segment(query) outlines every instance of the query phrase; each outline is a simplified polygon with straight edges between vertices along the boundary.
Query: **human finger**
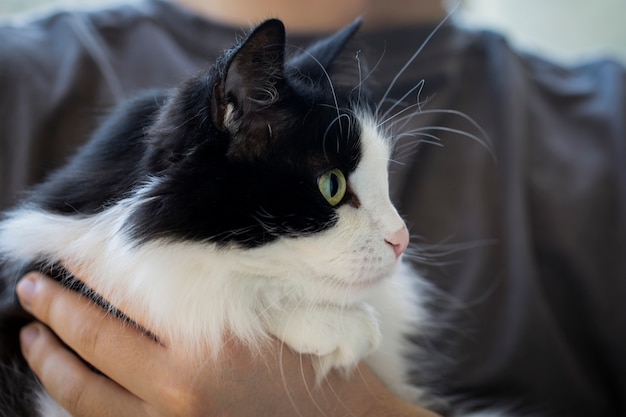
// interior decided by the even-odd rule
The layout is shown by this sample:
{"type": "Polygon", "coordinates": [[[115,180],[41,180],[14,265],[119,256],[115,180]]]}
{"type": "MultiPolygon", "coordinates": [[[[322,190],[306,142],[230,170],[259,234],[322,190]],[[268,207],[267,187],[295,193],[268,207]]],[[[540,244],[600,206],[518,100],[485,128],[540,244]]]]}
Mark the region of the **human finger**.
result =
{"type": "Polygon", "coordinates": [[[164,347],[132,326],[124,323],[77,293],[70,291],[51,279],[36,273],[25,276],[18,284],[17,289],[18,297],[24,308],[39,320],[49,326],[57,336],[80,356],[114,381],[141,398],[154,395],[146,386],[144,376],[149,375],[156,379],[162,377],[161,372],[168,372],[157,365],[162,364],[166,353],[164,347]]]}
{"type": "Polygon", "coordinates": [[[143,401],[130,393],[105,376],[91,371],[75,354],[70,351],[43,325],[35,322],[24,327],[20,334],[20,338],[23,354],[27,362],[50,396],[53,399],[72,415],[84,417],[139,417],[146,415],[143,401]]]}

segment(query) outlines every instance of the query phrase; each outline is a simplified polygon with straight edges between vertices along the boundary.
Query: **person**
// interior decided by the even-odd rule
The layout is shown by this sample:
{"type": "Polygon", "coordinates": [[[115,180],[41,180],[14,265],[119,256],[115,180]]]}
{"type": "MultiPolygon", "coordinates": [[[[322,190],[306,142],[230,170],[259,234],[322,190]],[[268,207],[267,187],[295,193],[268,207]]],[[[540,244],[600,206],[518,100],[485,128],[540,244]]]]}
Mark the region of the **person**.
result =
{"type": "MultiPolygon", "coordinates": [[[[504,403],[511,412],[555,416],[626,416],[626,306],[622,300],[626,290],[626,77],[622,65],[605,59],[568,68],[515,50],[497,33],[468,30],[449,22],[434,30],[447,14],[438,1],[368,0],[301,2],[286,1],[148,0],[98,10],[54,13],[0,27],[1,130],[0,137],[1,206],[11,206],[22,189],[40,179],[84,141],[104,109],[143,88],[172,85],[212,61],[250,23],[274,15],[285,19],[292,44],[299,45],[365,14],[358,58],[378,100],[389,110],[380,114],[401,130],[391,177],[392,194],[411,230],[417,248],[408,257],[438,289],[428,334],[415,336],[415,381],[452,402],[477,408],[504,403]],[[409,115],[397,101],[409,101],[414,111],[409,115]]],[[[49,280],[29,274],[18,286],[21,303],[66,343],[109,377],[93,373],[43,325],[35,322],[22,330],[22,345],[27,360],[52,396],[75,416],[330,415],[337,410],[353,415],[430,415],[390,394],[363,364],[349,380],[333,374],[320,388],[311,388],[308,362],[279,345],[260,358],[231,345],[222,367],[185,363],[185,357],[135,333],[49,280]]]]}

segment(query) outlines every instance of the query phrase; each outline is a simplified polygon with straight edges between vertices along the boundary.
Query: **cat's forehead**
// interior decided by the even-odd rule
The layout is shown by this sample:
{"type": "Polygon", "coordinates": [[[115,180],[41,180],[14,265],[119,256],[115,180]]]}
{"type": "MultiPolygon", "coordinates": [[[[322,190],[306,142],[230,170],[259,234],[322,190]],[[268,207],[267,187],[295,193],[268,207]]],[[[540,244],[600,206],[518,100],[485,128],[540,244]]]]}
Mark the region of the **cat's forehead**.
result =
{"type": "Polygon", "coordinates": [[[276,143],[277,148],[276,153],[292,158],[294,163],[303,164],[315,170],[322,170],[330,168],[340,168],[348,172],[354,170],[360,158],[361,152],[361,145],[362,123],[355,110],[347,105],[340,107],[336,103],[318,102],[312,104],[309,108],[301,109],[299,114],[294,114],[293,121],[285,129],[274,132],[279,137],[276,143]]]}

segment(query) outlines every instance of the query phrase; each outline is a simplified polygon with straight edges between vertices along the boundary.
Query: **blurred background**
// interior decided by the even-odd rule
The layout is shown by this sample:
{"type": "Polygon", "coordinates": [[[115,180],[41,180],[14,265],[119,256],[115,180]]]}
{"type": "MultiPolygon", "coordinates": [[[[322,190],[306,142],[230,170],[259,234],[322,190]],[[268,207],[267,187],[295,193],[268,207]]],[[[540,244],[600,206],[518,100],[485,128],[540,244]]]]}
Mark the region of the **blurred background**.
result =
{"type": "Polygon", "coordinates": [[[626,62],[626,0],[462,0],[462,18],[469,23],[494,28],[504,33],[523,49],[549,55],[564,61],[575,61],[601,55],[610,55],[626,62]]]}
{"type": "MultiPolygon", "coordinates": [[[[626,0],[461,0],[461,6],[455,15],[458,20],[468,25],[492,28],[504,33],[520,48],[568,63],[595,57],[599,55],[608,55],[619,59],[626,63],[626,0]]],[[[121,0],[0,0],[0,17],[35,8],[61,4],[80,4],[121,0]]],[[[457,0],[448,0],[450,4],[456,4],[457,0]]]]}

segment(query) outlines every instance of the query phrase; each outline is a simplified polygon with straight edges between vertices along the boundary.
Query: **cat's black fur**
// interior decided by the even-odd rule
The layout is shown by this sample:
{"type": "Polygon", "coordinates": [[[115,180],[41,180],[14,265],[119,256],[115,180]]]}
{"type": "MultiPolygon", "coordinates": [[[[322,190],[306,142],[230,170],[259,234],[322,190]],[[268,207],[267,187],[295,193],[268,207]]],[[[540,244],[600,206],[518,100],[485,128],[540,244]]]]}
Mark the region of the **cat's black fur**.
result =
{"type": "Polygon", "coordinates": [[[91,215],[130,195],[152,177],[164,178],[134,219],[133,233],[144,240],[163,235],[228,243],[232,241],[252,246],[264,243],[286,233],[316,232],[333,224],[333,211],[317,190],[314,179],[330,167],[341,167],[349,175],[359,160],[359,132],[353,114],[349,112],[350,92],[335,91],[327,77],[327,69],[357,26],[349,27],[330,41],[322,42],[284,64],[285,42],[283,28],[275,21],[268,21],[251,34],[248,39],[229,51],[211,69],[192,78],[176,90],[149,92],[122,106],[106,123],[75,160],[34,191],[32,201],[46,210],[68,214],[91,215]],[[222,124],[228,104],[235,104],[236,133],[222,124]],[[269,213],[262,226],[255,217],[260,205],[269,213]],[[265,91],[266,87],[276,89],[277,102],[265,91]],[[337,103],[342,110],[338,119],[337,103]]]}
{"type": "MultiPolygon", "coordinates": [[[[274,240],[277,236],[310,234],[331,227],[336,220],[334,210],[317,190],[316,177],[331,168],[340,167],[348,176],[359,162],[359,132],[349,105],[352,99],[350,91],[335,91],[328,78],[328,68],[359,26],[358,22],[285,62],[285,29],[278,20],[269,20],[258,27],[245,39],[228,52],[210,69],[189,80],[176,89],[148,92],[119,107],[70,163],[36,188],[18,210],[31,207],[68,216],[91,216],[133,195],[151,181],[159,181],[142,199],[141,205],[128,222],[126,230],[137,242],[164,237],[176,240],[210,241],[223,245],[234,243],[247,247],[255,247],[274,240]]],[[[32,319],[19,307],[14,293],[15,281],[30,267],[0,260],[2,291],[0,295],[0,417],[37,417],[32,394],[38,384],[21,356],[18,340],[19,329],[32,319]]],[[[348,192],[340,204],[358,205],[356,198],[348,192]]]]}

